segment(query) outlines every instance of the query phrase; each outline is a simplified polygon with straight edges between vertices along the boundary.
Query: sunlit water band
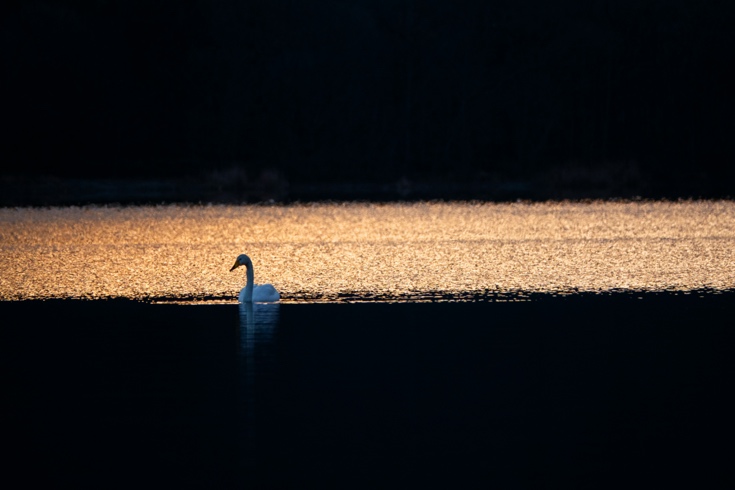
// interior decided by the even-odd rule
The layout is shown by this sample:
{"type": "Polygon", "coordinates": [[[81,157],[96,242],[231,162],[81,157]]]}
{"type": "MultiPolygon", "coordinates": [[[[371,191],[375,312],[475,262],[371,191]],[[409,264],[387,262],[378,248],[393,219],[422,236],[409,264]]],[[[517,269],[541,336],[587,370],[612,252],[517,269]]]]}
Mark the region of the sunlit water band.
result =
{"type": "Polygon", "coordinates": [[[228,271],[238,253],[246,253],[254,259],[256,283],[272,283],[281,293],[283,301],[402,301],[468,300],[521,296],[525,294],[622,291],[721,291],[735,288],[735,203],[731,201],[688,201],[680,202],[595,202],[509,203],[317,204],[278,206],[229,206],[85,207],[0,209],[0,300],[67,298],[127,298],[143,300],[234,302],[246,279],[243,270],[228,271]]]}

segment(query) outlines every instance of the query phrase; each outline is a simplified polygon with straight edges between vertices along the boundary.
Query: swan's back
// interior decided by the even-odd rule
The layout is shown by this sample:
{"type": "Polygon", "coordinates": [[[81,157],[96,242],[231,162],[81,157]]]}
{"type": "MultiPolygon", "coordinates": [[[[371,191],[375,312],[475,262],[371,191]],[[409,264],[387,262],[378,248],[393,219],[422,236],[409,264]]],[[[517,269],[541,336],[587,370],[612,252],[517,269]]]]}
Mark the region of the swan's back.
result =
{"type": "MultiPolygon", "coordinates": [[[[263,285],[255,285],[252,294],[252,302],[259,302],[264,303],[277,302],[280,300],[280,296],[277,290],[270,284],[265,284],[263,285]]],[[[240,302],[242,303],[246,302],[245,295],[246,288],[243,288],[240,293],[239,298],[240,302]]]]}

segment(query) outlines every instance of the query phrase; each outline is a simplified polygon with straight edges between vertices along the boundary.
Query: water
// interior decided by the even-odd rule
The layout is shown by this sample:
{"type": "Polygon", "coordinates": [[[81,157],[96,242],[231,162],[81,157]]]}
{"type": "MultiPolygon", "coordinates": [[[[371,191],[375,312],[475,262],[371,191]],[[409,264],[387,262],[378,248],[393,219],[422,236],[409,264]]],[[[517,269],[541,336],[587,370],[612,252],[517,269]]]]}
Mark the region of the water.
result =
{"type": "Polygon", "coordinates": [[[238,254],[246,253],[254,259],[257,283],[274,283],[286,301],[399,300],[474,299],[511,293],[600,291],[725,290],[735,287],[735,203],[728,201],[691,201],[683,202],[616,202],[512,204],[446,203],[388,204],[327,204],[280,206],[211,206],[109,207],[0,209],[0,300],[63,298],[118,298],[215,301],[232,301],[244,283],[243,272],[227,272],[238,254]]]}
{"type": "Polygon", "coordinates": [[[620,294],[582,294],[560,298],[542,294],[525,302],[435,303],[287,304],[274,307],[279,311],[254,311],[251,322],[236,305],[155,305],[123,300],[0,303],[4,323],[0,340],[6,397],[4,441],[13,450],[6,460],[8,471],[30,485],[108,488],[136,485],[199,488],[404,488],[408,486],[616,488],[628,485],[658,487],[678,483],[733,488],[729,447],[733,434],[731,387],[733,368],[732,293],[699,296],[669,293],[620,294]]]}
{"type": "Polygon", "coordinates": [[[370,205],[92,207],[0,210],[0,351],[4,389],[8,478],[39,485],[105,488],[140,486],[206,488],[401,487],[414,486],[530,488],[587,488],[683,484],[727,489],[734,485],[727,448],[733,439],[731,384],[733,377],[733,248],[735,207],[730,201],[694,202],[495,204],[453,203],[370,205]],[[234,301],[245,277],[229,270],[238,252],[254,257],[257,281],[274,283],[285,299],[281,305],[237,306],[234,301]]]}

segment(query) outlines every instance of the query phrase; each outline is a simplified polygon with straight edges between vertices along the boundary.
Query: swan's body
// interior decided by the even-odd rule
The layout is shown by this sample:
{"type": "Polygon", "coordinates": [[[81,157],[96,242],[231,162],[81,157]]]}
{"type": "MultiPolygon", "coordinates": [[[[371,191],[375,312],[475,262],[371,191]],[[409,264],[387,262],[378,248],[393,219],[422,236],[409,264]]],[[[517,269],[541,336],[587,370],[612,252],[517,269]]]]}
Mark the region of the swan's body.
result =
{"type": "Polygon", "coordinates": [[[235,264],[230,270],[231,271],[241,266],[245,266],[247,279],[246,285],[241,291],[239,295],[239,301],[242,303],[251,303],[255,302],[266,303],[279,302],[280,296],[278,292],[271,284],[257,285],[254,284],[254,274],[252,261],[247,255],[242,254],[237,257],[235,264]]]}
{"type": "Polygon", "coordinates": [[[276,302],[280,300],[280,296],[275,287],[270,284],[266,284],[262,285],[254,285],[252,291],[250,300],[248,297],[247,286],[240,291],[239,296],[239,300],[241,303],[254,302],[263,302],[265,303],[276,302]]]}

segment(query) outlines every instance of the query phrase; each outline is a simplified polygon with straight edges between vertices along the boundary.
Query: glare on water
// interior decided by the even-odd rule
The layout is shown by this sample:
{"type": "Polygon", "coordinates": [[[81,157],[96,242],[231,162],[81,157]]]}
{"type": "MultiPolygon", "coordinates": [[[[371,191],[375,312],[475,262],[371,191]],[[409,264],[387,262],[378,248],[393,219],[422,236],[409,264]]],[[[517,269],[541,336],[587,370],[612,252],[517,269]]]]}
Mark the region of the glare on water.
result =
{"type": "Polygon", "coordinates": [[[219,206],[96,207],[0,209],[0,300],[47,298],[111,298],[234,301],[245,282],[244,270],[228,271],[237,255],[244,252],[253,258],[256,283],[271,283],[280,291],[284,301],[386,299],[469,299],[496,294],[625,290],[640,291],[716,289],[735,289],[735,203],[728,201],[685,201],[681,202],[493,203],[315,204],[276,206],[219,206]]]}

